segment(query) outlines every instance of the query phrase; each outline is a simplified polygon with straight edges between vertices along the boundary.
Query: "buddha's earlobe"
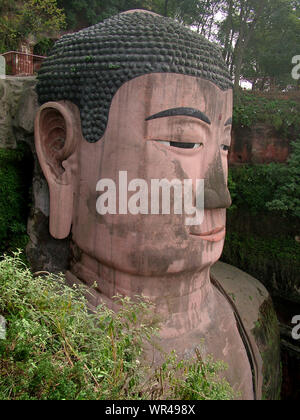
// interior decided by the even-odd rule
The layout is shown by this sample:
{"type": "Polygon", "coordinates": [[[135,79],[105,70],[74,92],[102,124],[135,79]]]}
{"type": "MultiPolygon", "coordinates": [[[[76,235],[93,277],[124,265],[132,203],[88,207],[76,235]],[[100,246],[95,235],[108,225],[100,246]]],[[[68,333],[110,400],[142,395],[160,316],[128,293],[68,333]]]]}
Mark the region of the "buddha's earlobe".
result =
{"type": "Polygon", "coordinates": [[[57,239],[65,239],[69,234],[71,229],[73,213],[74,178],[76,175],[78,166],[77,161],[76,152],[78,140],[81,134],[80,127],[80,116],[78,108],[70,102],[48,102],[39,109],[35,122],[35,144],[38,157],[41,167],[49,185],[50,197],[50,232],[53,237],[57,239]]]}

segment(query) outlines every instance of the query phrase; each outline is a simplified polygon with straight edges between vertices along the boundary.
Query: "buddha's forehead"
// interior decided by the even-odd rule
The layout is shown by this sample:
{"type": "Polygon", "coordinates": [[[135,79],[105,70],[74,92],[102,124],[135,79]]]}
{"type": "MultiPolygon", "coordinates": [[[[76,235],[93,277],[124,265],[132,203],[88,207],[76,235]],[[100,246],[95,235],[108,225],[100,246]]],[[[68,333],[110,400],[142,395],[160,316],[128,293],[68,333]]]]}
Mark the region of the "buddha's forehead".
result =
{"type": "Polygon", "coordinates": [[[113,99],[109,115],[117,113],[120,114],[136,112],[142,120],[149,118],[153,114],[170,110],[178,109],[179,114],[181,108],[188,108],[195,111],[203,112],[212,123],[216,119],[229,118],[232,114],[233,93],[231,88],[225,91],[221,89],[213,83],[204,79],[185,75],[181,75],[169,73],[154,73],[141,76],[126,83],[118,90],[113,99]]]}
{"type": "Polygon", "coordinates": [[[74,34],[68,34],[57,41],[50,55],[45,61],[39,73],[38,93],[40,103],[51,101],[67,100],[76,104],[80,110],[84,138],[91,143],[98,141],[102,137],[107,125],[109,109],[113,98],[118,90],[124,83],[146,74],[157,73],[173,73],[203,78],[214,83],[225,91],[232,87],[231,79],[219,48],[195,32],[171,19],[143,12],[130,12],[132,13],[118,15],[98,24],[74,34]]]}

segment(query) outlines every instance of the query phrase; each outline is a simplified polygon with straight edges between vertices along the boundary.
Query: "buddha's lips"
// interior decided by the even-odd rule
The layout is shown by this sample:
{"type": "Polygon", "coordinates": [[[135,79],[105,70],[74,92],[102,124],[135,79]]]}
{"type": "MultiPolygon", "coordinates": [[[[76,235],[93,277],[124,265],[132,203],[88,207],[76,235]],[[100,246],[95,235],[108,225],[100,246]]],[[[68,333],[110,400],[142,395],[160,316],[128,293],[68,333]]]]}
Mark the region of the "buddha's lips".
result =
{"type": "Polygon", "coordinates": [[[199,233],[191,232],[190,234],[193,236],[195,236],[203,240],[209,241],[212,242],[218,242],[224,239],[226,234],[226,230],[224,226],[223,227],[217,228],[209,232],[203,233],[199,233]]]}

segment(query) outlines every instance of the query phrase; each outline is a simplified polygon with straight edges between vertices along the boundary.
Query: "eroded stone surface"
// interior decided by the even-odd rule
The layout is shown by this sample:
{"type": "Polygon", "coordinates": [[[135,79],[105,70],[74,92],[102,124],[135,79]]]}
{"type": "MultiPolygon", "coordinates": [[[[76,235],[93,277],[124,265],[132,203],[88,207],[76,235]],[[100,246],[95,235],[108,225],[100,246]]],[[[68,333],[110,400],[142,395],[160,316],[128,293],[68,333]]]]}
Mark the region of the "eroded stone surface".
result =
{"type": "Polygon", "coordinates": [[[233,305],[237,308],[250,341],[251,346],[255,354],[257,366],[254,366],[254,370],[260,370],[264,373],[261,378],[264,381],[258,384],[261,394],[261,399],[273,400],[280,399],[280,395],[282,375],[280,364],[280,338],[279,325],[270,295],[262,284],[258,280],[237,268],[223,263],[219,262],[212,267],[212,276],[218,280],[225,290],[232,301],[233,305]]]}
{"type": "MultiPolygon", "coordinates": [[[[157,343],[164,351],[176,350],[179,357],[192,357],[203,341],[203,358],[210,354],[229,364],[225,375],[235,390],[240,392],[243,399],[261,398],[264,371],[259,348],[249,353],[252,339],[247,339],[247,320],[241,316],[246,307],[235,308],[226,291],[211,281],[210,268],[221,256],[225,238],[226,208],[230,206],[230,195],[227,188],[228,167],[227,163],[232,113],[232,91],[225,64],[220,62],[220,52],[201,37],[164,18],[154,17],[145,11],[120,16],[59,40],[40,74],[39,95],[41,102],[52,101],[42,105],[37,115],[35,126],[35,140],[38,157],[50,191],[50,232],[55,239],[63,240],[72,234],[72,260],[66,277],[70,284],[82,282],[89,286],[96,284],[91,304],[96,305],[102,302],[117,310],[114,298],[118,294],[132,298],[142,294],[154,301],[157,314],[161,319],[160,336],[157,343]],[[116,197],[116,211],[111,214],[100,214],[98,204],[100,188],[98,180],[109,179],[119,186],[119,171],[126,171],[128,180],[141,179],[148,184],[154,179],[190,179],[195,187],[196,179],[203,179],[205,187],[204,220],[202,224],[185,224],[185,214],[156,215],[142,210],[135,215],[120,210],[120,196],[116,197]],[[135,33],[147,32],[146,44],[122,45],[122,52],[117,53],[116,37],[123,42],[124,30],[135,33]],[[157,51],[155,42],[148,39],[162,34],[161,51],[157,51]],[[100,46],[113,52],[113,59],[101,50],[100,46]],[[182,40],[186,44],[184,51],[178,47],[182,40]],[[252,366],[256,366],[256,376],[253,382],[252,366]],[[80,79],[81,88],[77,89],[75,81],[80,79]],[[174,50],[173,56],[167,53],[174,50]]],[[[159,364],[161,355],[155,348],[151,359],[155,365],[159,364]]],[[[259,310],[257,306],[253,318],[259,319],[259,310]]]]}
{"type": "Polygon", "coordinates": [[[0,81],[0,147],[5,148],[15,148],[19,142],[25,142],[30,146],[34,159],[34,174],[32,188],[32,196],[33,204],[30,217],[28,223],[28,232],[30,239],[27,249],[27,255],[32,267],[33,271],[47,271],[55,273],[65,272],[69,264],[70,254],[70,248],[68,240],[62,241],[57,241],[51,237],[48,226],[49,224],[49,192],[48,185],[39,165],[36,155],[33,137],[34,133],[34,121],[38,107],[37,96],[35,89],[36,83],[36,78],[32,77],[8,77],[0,81]]]}
{"type": "MultiPolygon", "coordinates": [[[[23,129],[24,122],[26,118],[26,124],[31,124],[27,133],[33,135],[33,130],[32,123],[34,120],[37,108],[37,104],[35,99],[33,103],[30,98],[26,103],[20,102],[22,96],[23,98],[26,91],[26,96],[30,95],[37,98],[34,89],[36,82],[36,78],[27,77],[25,78],[9,77],[4,80],[0,79],[0,147],[5,148],[15,148],[17,144],[17,139],[14,127],[23,129]],[[23,124],[20,126],[16,123],[13,123],[17,115],[22,115],[23,120],[23,124]]],[[[29,127],[25,125],[25,129],[29,127]]]]}
{"type": "Polygon", "coordinates": [[[229,160],[230,164],[267,164],[272,162],[285,163],[290,155],[291,145],[291,139],[285,138],[279,135],[273,127],[267,124],[261,123],[255,123],[252,128],[244,127],[236,127],[233,133],[231,151],[229,160]]]}

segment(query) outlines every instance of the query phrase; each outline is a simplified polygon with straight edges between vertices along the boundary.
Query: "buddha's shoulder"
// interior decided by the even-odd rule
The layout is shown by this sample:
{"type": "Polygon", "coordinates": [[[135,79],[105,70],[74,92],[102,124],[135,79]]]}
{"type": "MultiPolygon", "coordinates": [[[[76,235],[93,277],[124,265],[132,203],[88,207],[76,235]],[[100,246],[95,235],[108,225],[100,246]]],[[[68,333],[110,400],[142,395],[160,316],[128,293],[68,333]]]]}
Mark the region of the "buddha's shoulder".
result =
{"type": "Polygon", "coordinates": [[[220,286],[225,292],[240,320],[251,344],[256,367],[257,383],[256,385],[258,393],[262,398],[269,399],[276,399],[280,390],[281,375],[280,372],[280,340],[278,322],[271,297],[267,290],[262,283],[255,278],[235,267],[221,262],[219,262],[212,267],[211,274],[216,286],[220,286]]]}
{"type": "Polygon", "coordinates": [[[213,266],[211,272],[213,277],[218,281],[229,296],[239,311],[240,315],[243,315],[243,322],[251,329],[258,319],[261,308],[266,302],[271,300],[269,293],[262,283],[255,278],[235,267],[221,262],[219,262],[213,266]]]}

